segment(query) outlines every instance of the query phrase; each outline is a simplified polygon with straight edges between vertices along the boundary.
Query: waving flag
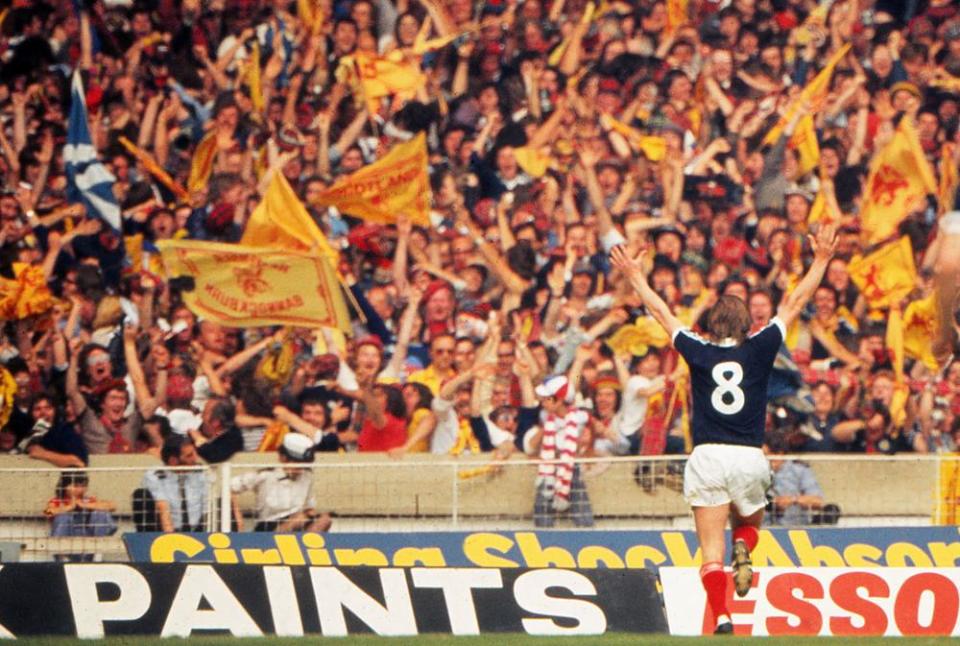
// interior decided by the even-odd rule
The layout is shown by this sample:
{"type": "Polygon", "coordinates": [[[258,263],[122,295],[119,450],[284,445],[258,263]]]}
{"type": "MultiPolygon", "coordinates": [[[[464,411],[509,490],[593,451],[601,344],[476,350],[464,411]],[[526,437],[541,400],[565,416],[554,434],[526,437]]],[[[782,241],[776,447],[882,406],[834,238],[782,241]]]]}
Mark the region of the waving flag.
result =
{"type": "Polygon", "coordinates": [[[899,240],[889,243],[864,257],[854,256],[848,264],[848,271],[851,279],[857,286],[871,308],[881,309],[892,306],[908,295],[918,285],[912,247],[909,237],[903,236],[899,240]]]}
{"type": "Polygon", "coordinates": [[[938,193],[938,187],[933,171],[921,148],[917,133],[909,117],[905,116],[900,122],[892,139],[875,154],[864,187],[862,204],[860,208],[861,227],[867,242],[873,244],[883,241],[896,233],[900,223],[913,211],[922,208],[927,195],[938,193]]]}
{"type": "Polygon", "coordinates": [[[427,172],[428,159],[425,134],[420,133],[413,140],[395,145],[384,157],[339,180],[320,196],[320,203],[335,206],[341,211],[370,222],[393,223],[399,214],[406,214],[414,223],[429,226],[428,208],[430,199],[430,184],[427,172]]]}
{"type": "Polygon", "coordinates": [[[64,149],[64,156],[68,181],[68,197],[72,202],[81,201],[89,213],[98,215],[117,232],[121,229],[120,210],[112,190],[116,179],[97,158],[89,130],[83,85],[78,72],[74,72],[71,93],[71,107],[68,126],[67,143],[64,149]]]}

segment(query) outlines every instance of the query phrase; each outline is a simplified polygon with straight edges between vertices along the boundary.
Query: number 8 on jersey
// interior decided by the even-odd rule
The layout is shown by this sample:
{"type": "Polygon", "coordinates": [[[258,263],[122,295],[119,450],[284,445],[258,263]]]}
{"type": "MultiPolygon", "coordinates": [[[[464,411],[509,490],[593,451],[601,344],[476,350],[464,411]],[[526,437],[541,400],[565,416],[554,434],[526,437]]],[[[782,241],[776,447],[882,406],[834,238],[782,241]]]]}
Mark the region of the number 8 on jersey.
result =
{"type": "Polygon", "coordinates": [[[716,364],[711,373],[714,381],[717,385],[711,395],[711,403],[715,410],[724,415],[732,415],[741,411],[745,403],[745,395],[740,386],[743,380],[743,367],[735,361],[727,361],[716,364]]]}

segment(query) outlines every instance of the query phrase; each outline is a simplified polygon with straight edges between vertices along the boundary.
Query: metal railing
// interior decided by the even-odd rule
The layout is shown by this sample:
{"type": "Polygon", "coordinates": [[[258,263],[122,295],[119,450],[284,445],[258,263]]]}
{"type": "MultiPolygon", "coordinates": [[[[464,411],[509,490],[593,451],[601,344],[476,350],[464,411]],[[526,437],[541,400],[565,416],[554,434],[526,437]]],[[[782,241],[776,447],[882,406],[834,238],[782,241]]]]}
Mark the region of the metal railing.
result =
{"type": "MultiPolygon", "coordinates": [[[[578,459],[567,510],[555,511],[552,496],[538,495],[538,484],[551,477],[537,474],[541,461],[516,459],[491,463],[489,456],[473,456],[456,459],[431,456],[390,459],[383,456],[327,456],[310,465],[296,465],[311,470],[316,511],[334,513],[333,531],[509,530],[514,529],[591,527],[601,529],[671,529],[692,527],[690,513],[681,493],[685,456],[664,456],[578,459]]],[[[0,542],[21,544],[26,558],[98,554],[97,558],[122,560],[125,555],[119,536],[135,529],[132,495],[141,486],[145,472],[163,468],[139,466],[77,470],[38,468],[0,468],[0,542]],[[88,495],[117,503],[111,515],[117,530],[110,535],[97,531],[96,520],[77,518],[84,535],[54,535],[54,522],[44,511],[62,474],[82,471],[89,477],[88,495]]],[[[960,520],[960,455],[913,455],[881,456],[809,454],[783,457],[808,462],[823,491],[825,501],[840,508],[840,526],[954,524],[960,520]]],[[[247,464],[240,462],[186,470],[204,473],[205,497],[202,528],[209,532],[232,530],[231,482],[251,470],[291,468],[291,464],[247,464]]],[[[252,492],[238,496],[237,507],[246,519],[257,519],[256,497],[252,492]]]]}

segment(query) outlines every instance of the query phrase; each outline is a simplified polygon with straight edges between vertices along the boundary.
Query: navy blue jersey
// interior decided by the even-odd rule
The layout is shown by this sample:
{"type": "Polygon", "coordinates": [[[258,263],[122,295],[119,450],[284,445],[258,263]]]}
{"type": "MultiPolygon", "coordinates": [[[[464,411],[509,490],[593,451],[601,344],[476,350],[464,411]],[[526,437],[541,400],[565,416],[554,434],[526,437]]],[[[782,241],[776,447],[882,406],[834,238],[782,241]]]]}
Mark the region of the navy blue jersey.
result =
{"type": "Polygon", "coordinates": [[[677,331],[672,343],[690,367],[692,395],[692,434],[694,446],[709,443],[761,447],[764,440],[768,382],[776,355],[785,335],[784,324],[776,317],[767,326],[749,337],[740,345],[712,343],[685,328],[677,331]]]}

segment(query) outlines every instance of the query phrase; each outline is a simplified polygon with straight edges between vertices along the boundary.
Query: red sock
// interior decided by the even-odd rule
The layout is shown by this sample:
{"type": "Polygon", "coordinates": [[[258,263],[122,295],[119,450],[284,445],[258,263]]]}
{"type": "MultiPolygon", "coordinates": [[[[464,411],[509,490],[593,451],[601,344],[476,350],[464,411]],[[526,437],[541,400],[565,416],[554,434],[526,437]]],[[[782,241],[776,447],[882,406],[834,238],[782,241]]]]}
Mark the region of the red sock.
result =
{"type": "Polygon", "coordinates": [[[727,576],[723,569],[722,563],[718,561],[715,561],[706,563],[701,567],[700,572],[701,581],[706,592],[707,600],[710,608],[715,618],[725,615],[729,618],[729,612],[726,605],[727,576]]]}
{"type": "Polygon", "coordinates": [[[759,535],[756,527],[749,525],[742,525],[733,530],[733,541],[742,540],[746,544],[748,551],[752,552],[755,548],[758,542],[759,535]]]}

